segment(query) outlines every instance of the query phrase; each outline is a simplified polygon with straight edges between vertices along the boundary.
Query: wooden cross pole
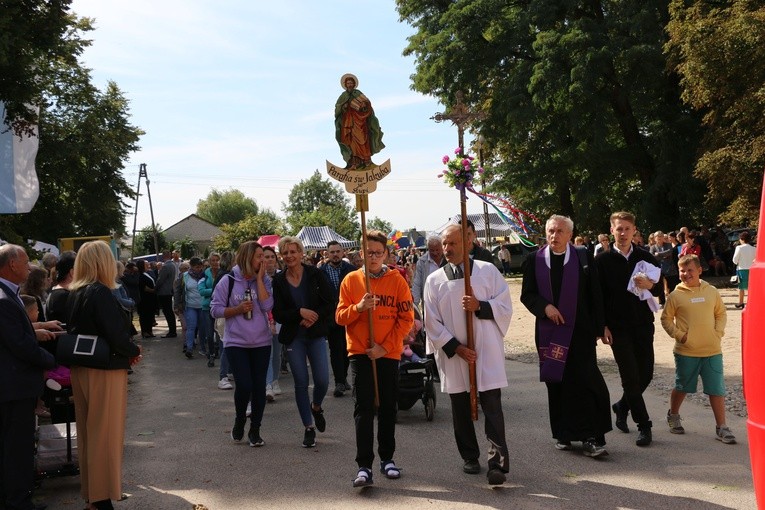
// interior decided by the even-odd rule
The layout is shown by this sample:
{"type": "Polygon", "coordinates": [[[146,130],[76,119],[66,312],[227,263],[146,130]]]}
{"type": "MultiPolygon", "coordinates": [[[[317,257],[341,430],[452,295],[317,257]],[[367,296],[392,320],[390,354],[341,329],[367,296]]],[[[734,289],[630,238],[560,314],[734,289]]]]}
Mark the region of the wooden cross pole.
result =
{"type": "MultiPolygon", "coordinates": [[[[371,289],[368,262],[369,260],[364,243],[366,242],[367,230],[365,212],[369,210],[368,194],[356,194],[356,209],[360,212],[362,233],[362,248],[365,252],[363,257],[366,293],[370,293],[371,289]]],[[[376,359],[371,360],[373,384],[374,382],[374,405],[375,409],[379,409],[379,394],[376,359]]],[[[374,309],[368,309],[369,337],[369,347],[374,349],[375,343],[373,317],[374,309]]]]}
{"type": "MultiPolygon", "coordinates": [[[[465,296],[472,296],[470,261],[468,245],[466,203],[466,193],[464,188],[460,190],[461,214],[461,223],[463,250],[464,278],[465,296]]],[[[478,396],[477,385],[476,362],[472,361],[468,363],[470,388],[471,418],[473,422],[478,420],[478,396]]],[[[473,324],[474,312],[465,310],[467,341],[467,347],[472,350],[475,350],[475,342],[473,324]]]]}
{"type": "MultiPolygon", "coordinates": [[[[456,102],[447,112],[435,114],[431,119],[437,122],[450,121],[457,127],[459,147],[464,154],[464,128],[473,121],[482,119],[484,116],[482,112],[474,113],[470,111],[463,101],[464,94],[459,90],[456,94],[456,102]]],[[[470,282],[470,259],[469,255],[472,250],[467,237],[466,191],[463,187],[460,191],[461,220],[463,251],[465,296],[472,296],[472,288],[470,282]]],[[[470,362],[469,367],[471,418],[474,422],[478,420],[478,398],[476,368],[475,362],[470,362]]],[[[467,348],[475,351],[475,343],[473,327],[473,312],[466,311],[467,348]]]]}

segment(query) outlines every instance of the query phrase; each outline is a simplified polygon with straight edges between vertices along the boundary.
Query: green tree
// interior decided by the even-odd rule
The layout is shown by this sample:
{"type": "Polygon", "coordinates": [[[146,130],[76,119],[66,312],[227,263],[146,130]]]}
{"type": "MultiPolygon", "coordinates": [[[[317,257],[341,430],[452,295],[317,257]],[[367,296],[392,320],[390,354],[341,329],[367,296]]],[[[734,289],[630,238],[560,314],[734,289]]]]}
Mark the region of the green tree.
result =
{"type": "Polygon", "coordinates": [[[200,200],[197,204],[196,214],[206,220],[218,226],[225,224],[234,224],[252,215],[256,215],[260,212],[257,203],[251,198],[247,197],[239,190],[232,189],[225,191],[214,190],[208,194],[207,198],[200,200]]]}
{"type": "Polygon", "coordinates": [[[553,212],[571,215],[581,228],[600,230],[607,225],[608,213],[616,209],[632,209],[647,226],[666,228],[680,221],[699,221],[705,212],[697,206],[706,189],[692,174],[701,118],[681,103],[677,76],[667,72],[664,51],[667,0],[639,0],[574,2],[559,0],[463,0],[455,3],[438,0],[396,0],[399,17],[416,29],[403,53],[416,57],[416,71],[412,77],[414,90],[433,95],[447,105],[447,113],[453,111],[458,91],[463,91],[465,105],[480,116],[474,127],[486,137],[496,163],[493,190],[508,194],[542,217],[553,212]]]}
{"type": "Polygon", "coordinates": [[[77,57],[87,43],[74,47],[70,44],[73,30],[77,29],[77,19],[68,13],[72,0],[0,0],[0,100],[7,105],[7,117],[5,123],[12,126],[17,133],[36,131],[33,124],[37,123],[37,113],[33,106],[40,105],[44,102],[43,96],[49,92],[46,87],[45,81],[41,79],[41,61],[60,60],[74,66],[77,57]]]}
{"type": "MultiPolygon", "coordinates": [[[[141,256],[155,253],[154,237],[151,225],[149,225],[138,231],[136,231],[135,238],[133,243],[134,249],[132,256],[141,256]]],[[[160,225],[156,223],[158,252],[160,253],[165,250],[171,248],[164,234],[160,225]]]]}
{"type": "Polygon", "coordinates": [[[224,234],[216,236],[213,242],[214,248],[218,251],[224,251],[228,250],[235,251],[241,243],[250,240],[257,240],[261,235],[272,234],[283,235],[285,230],[284,223],[274,212],[269,209],[265,209],[256,215],[251,215],[242,220],[232,224],[224,224],[220,227],[224,234]]]}
{"type": "Polygon", "coordinates": [[[670,21],[667,28],[670,38],[666,46],[670,59],[670,66],[682,76],[683,100],[695,109],[703,113],[706,130],[701,146],[702,155],[696,166],[696,175],[710,184],[706,199],[706,206],[715,211],[723,211],[718,220],[726,224],[747,226],[757,222],[762,188],[763,168],[765,164],[765,97],[763,86],[765,82],[765,8],[761,1],[733,0],[714,2],[694,0],[673,0],[670,5],[670,21]]]}
{"type": "MultiPolygon", "coordinates": [[[[40,185],[38,202],[29,214],[7,216],[1,220],[6,228],[25,238],[41,239],[51,242],[59,237],[66,237],[109,234],[111,230],[123,231],[127,206],[124,200],[135,197],[134,192],[123,176],[124,163],[131,152],[138,150],[138,141],[143,132],[129,123],[129,108],[128,101],[114,82],[109,82],[103,92],[92,84],[90,72],[74,60],[54,59],[38,61],[43,92],[38,129],[41,136],[36,162],[36,168],[40,185]]],[[[71,33],[67,32],[67,41],[72,55],[77,55],[87,43],[79,35],[92,29],[88,19],[75,20],[71,33]]]]}
{"type": "Polygon", "coordinates": [[[178,250],[181,258],[184,259],[189,259],[197,253],[197,248],[192,239],[187,235],[184,239],[174,242],[172,246],[174,250],[178,250]]]}
{"type": "Polygon", "coordinates": [[[371,220],[367,221],[367,230],[378,230],[385,233],[386,235],[393,231],[393,225],[391,222],[382,219],[378,217],[373,217],[371,220]]]}
{"type": "Polygon", "coordinates": [[[302,180],[291,189],[288,198],[288,203],[282,205],[289,228],[289,233],[295,234],[304,226],[328,226],[341,235],[349,239],[356,239],[359,235],[360,229],[355,210],[351,204],[350,198],[340,187],[328,179],[323,179],[317,169],[310,178],[302,180]]]}

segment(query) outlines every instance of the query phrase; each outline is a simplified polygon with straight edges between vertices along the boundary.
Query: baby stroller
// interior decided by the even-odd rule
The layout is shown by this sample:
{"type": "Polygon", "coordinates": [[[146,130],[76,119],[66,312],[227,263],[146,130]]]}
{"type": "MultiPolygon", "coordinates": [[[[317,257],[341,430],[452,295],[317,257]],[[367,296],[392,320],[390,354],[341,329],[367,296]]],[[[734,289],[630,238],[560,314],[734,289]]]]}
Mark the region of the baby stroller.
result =
{"type": "Polygon", "coordinates": [[[399,385],[398,408],[404,410],[410,409],[418,400],[422,400],[425,407],[426,421],[433,421],[436,402],[435,382],[436,378],[436,368],[434,360],[425,357],[425,338],[418,310],[415,309],[415,323],[409,336],[405,341],[404,355],[399,366],[399,385]]]}
{"type": "Polygon", "coordinates": [[[51,414],[51,423],[38,426],[36,434],[35,468],[37,480],[65,476],[74,476],[79,474],[76,439],[75,408],[73,401],[73,394],[71,386],[64,386],[57,390],[46,387],[44,391],[43,398],[51,414]]]}
{"type": "Polygon", "coordinates": [[[418,400],[422,401],[425,407],[425,415],[427,421],[432,421],[434,417],[436,402],[436,397],[434,380],[435,362],[431,359],[426,358],[419,361],[405,361],[400,364],[399,369],[399,385],[398,408],[404,410],[410,409],[418,400]]]}

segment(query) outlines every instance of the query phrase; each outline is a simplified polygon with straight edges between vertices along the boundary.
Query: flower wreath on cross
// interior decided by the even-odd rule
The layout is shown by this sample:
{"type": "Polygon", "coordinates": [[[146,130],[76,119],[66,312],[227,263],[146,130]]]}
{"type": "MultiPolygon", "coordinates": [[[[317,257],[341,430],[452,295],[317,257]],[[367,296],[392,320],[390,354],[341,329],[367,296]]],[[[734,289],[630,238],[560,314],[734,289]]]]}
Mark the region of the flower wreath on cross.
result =
{"type": "Polygon", "coordinates": [[[447,155],[443,156],[442,162],[447,167],[437,176],[443,179],[450,187],[454,187],[461,191],[472,186],[472,179],[478,175],[483,174],[484,170],[475,159],[474,157],[463,154],[463,148],[459,147],[453,151],[455,155],[453,159],[447,155]]]}

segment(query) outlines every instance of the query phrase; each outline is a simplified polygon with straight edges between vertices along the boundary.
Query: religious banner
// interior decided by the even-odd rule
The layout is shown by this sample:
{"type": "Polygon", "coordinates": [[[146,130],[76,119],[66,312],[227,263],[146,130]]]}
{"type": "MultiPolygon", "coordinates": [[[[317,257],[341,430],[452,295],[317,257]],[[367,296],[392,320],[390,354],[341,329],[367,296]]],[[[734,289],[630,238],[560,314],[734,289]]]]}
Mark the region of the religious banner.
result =
{"type": "MultiPolygon", "coordinates": [[[[360,214],[362,233],[362,239],[366,239],[367,233],[365,212],[369,210],[369,195],[376,190],[377,182],[389,174],[391,170],[390,159],[381,165],[374,164],[371,157],[386,147],[382,141],[383,133],[370,101],[358,88],[358,79],[355,75],[348,73],[341,77],[340,84],[344,90],[335,102],[335,136],[345,163],[343,166],[326,161],[327,173],[334,179],[344,184],[346,191],[356,196],[356,208],[360,214]]],[[[379,408],[379,392],[375,359],[371,359],[374,385],[374,407],[379,408]]],[[[369,308],[369,348],[375,347],[375,340],[373,322],[373,311],[369,308]]],[[[364,256],[364,268],[366,292],[370,293],[369,260],[364,256]]],[[[362,251],[367,249],[362,241],[362,251]]]]}
{"type": "Polygon", "coordinates": [[[16,135],[10,127],[4,123],[6,112],[5,104],[0,101],[0,214],[14,214],[30,212],[38,199],[39,193],[39,183],[36,172],[35,163],[39,142],[38,137],[25,134],[21,136],[16,135]]]}

